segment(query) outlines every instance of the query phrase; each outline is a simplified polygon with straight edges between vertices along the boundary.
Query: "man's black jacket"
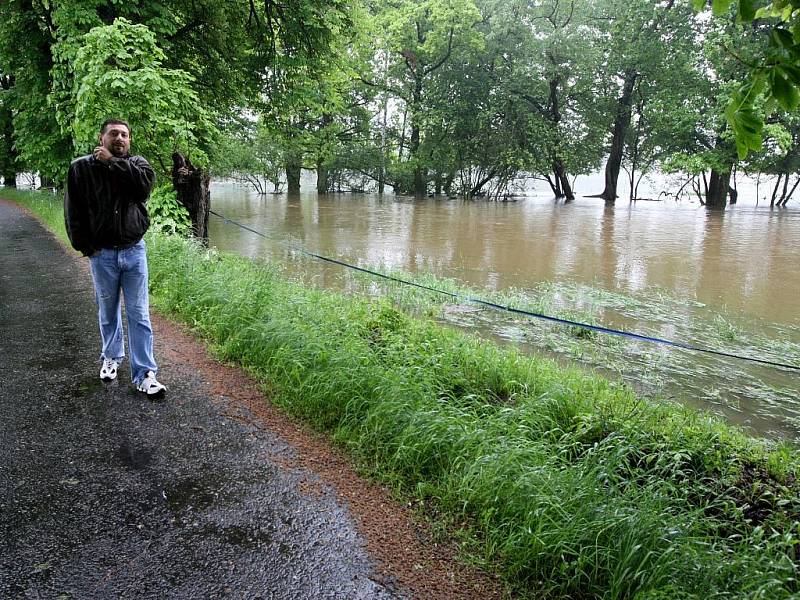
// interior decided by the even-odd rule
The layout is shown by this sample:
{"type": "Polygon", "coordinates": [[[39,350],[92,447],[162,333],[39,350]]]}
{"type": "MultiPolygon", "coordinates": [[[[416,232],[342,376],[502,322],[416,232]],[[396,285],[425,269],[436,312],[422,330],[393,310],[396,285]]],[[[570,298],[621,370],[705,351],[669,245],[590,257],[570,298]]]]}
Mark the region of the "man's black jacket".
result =
{"type": "Polygon", "coordinates": [[[149,227],[149,220],[145,204],[155,181],[155,171],[142,156],[114,157],[106,165],[90,154],[76,159],[70,165],[64,204],[66,230],[73,247],[87,256],[102,248],[123,248],[131,246],[140,240],[149,227]]]}

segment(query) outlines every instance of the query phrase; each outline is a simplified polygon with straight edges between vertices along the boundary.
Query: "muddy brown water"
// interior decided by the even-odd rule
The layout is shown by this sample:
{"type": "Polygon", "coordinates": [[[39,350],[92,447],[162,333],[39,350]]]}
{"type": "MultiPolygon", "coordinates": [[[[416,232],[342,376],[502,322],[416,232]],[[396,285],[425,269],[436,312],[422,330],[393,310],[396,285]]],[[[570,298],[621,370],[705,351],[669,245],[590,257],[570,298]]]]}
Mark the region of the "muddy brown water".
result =
{"type": "MultiPolygon", "coordinates": [[[[212,188],[212,209],[265,234],[268,240],[211,216],[210,236],[213,247],[251,257],[267,257],[285,264],[289,272],[322,287],[343,288],[342,268],[301,257],[286,244],[360,265],[451,278],[481,295],[512,292],[538,296],[546,286],[553,308],[591,312],[597,324],[800,365],[800,207],[774,209],[745,200],[723,212],[709,212],[696,203],[684,201],[638,202],[619,200],[615,206],[605,206],[601,200],[581,198],[569,203],[538,195],[522,197],[512,203],[350,194],[259,195],[231,183],[215,183],[212,188]]],[[[800,373],[686,352],[664,359],[673,350],[638,346],[634,358],[613,364],[600,358],[579,357],[590,368],[622,376],[645,391],[711,410],[759,435],[800,440],[800,373]]],[[[450,320],[493,338],[511,341],[526,351],[554,351],[555,356],[568,363],[577,352],[541,342],[537,323],[469,321],[458,310],[459,317],[450,320]]]]}

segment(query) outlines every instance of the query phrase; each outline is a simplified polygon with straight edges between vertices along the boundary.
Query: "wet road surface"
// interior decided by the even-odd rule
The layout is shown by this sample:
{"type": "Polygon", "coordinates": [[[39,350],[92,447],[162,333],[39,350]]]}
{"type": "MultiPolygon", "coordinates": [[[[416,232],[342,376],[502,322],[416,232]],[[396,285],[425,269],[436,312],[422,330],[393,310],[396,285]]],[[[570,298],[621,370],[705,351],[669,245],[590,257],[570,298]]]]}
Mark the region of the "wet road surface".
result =
{"type": "Polygon", "coordinates": [[[308,492],[309,471],[285,466],[295,454],[289,443],[241,418],[232,419],[207,393],[200,373],[185,364],[169,364],[161,341],[156,339],[156,349],[168,394],[165,402],[152,403],[130,385],[127,362],[121,364],[118,380],[108,385],[99,381],[99,341],[91,280],[79,261],[68,255],[38,223],[11,204],[0,202],[0,503],[0,598],[305,598],[390,599],[399,595],[371,578],[375,568],[346,510],[323,483],[308,492]]]}

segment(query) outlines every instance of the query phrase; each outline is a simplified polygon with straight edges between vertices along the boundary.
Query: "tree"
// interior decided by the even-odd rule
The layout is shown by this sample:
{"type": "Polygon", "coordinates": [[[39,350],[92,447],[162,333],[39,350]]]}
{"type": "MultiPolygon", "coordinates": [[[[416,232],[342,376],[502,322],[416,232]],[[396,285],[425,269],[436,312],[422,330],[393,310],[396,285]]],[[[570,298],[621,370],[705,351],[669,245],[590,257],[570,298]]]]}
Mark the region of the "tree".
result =
{"type": "MultiPolygon", "coordinates": [[[[635,99],[640,118],[651,93],[657,93],[660,88],[670,88],[676,83],[663,76],[671,72],[665,66],[675,62],[675,57],[691,56],[693,35],[687,6],[675,6],[675,0],[668,0],[664,3],[654,3],[650,0],[626,1],[611,0],[597,3],[593,18],[604,35],[598,37],[603,45],[604,59],[601,74],[603,87],[610,87],[617,97],[613,104],[609,155],[606,162],[604,191],[597,196],[613,203],[617,196],[617,183],[624,156],[634,110],[635,99]]],[[[638,154],[635,149],[629,156],[638,154]]]]}
{"type": "Polygon", "coordinates": [[[800,182],[800,116],[796,111],[792,113],[777,114],[770,118],[765,126],[765,142],[762,151],[755,153],[750,153],[744,167],[747,172],[775,176],[775,181],[770,198],[770,206],[785,206],[792,197],[800,182]]]}
{"type": "Polygon", "coordinates": [[[132,140],[138,153],[145,155],[165,174],[171,172],[171,155],[177,151],[192,157],[195,163],[204,164],[207,159],[201,148],[208,145],[203,141],[213,134],[213,127],[193,88],[193,78],[184,71],[163,67],[165,55],[156,42],[155,35],[144,25],[133,24],[123,18],[117,18],[112,25],[93,28],[84,38],[74,62],[73,114],[70,128],[76,151],[84,150],[96,145],[98,126],[105,118],[123,114],[131,124],[133,133],[132,140]]]}
{"type": "Polygon", "coordinates": [[[778,106],[785,111],[794,111],[800,104],[800,2],[796,0],[774,0],[759,8],[757,0],[692,0],[695,10],[701,10],[710,5],[715,16],[727,15],[734,7],[739,22],[746,23],[762,22],[767,23],[769,43],[756,53],[741,53],[736,47],[728,47],[728,51],[741,57],[741,62],[748,68],[748,76],[731,96],[725,110],[725,115],[734,135],[738,156],[743,159],[752,151],[760,151],[763,142],[764,112],[771,114],[778,106]],[[766,111],[756,109],[762,95],[766,101],[766,111]]]}
{"type": "Polygon", "coordinates": [[[61,103],[61,110],[71,112],[72,121],[69,127],[77,153],[96,144],[98,127],[106,118],[124,115],[131,125],[133,150],[145,155],[162,175],[171,176],[178,193],[178,198],[191,214],[195,236],[207,240],[207,221],[209,197],[209,180],[204,168],[208,160],[203,150],[214,129],[193,88],[191,76],[180,70],[163,68],[164,53],[158,46],[153,32],[145,25],[132,23],[123,18],[117,18],[111,25],[95,27],[84,36],[74,62],[74,84],[72,99],[61,103]]]}
{"type": "MultiPolygon", "coordinates": [[[[755,56],[763,51],[767,38],[763,27],[738,23],[732,14],[726,19],[706,20],[701,37],[704,41],[702,59],[698,64],[698,76],[694,90],[688,88],[684,109],[693,111],[693,133],[686,147],[664,162],[668,171],[683,167],[689,173],[697,177],[698,192],[704,205],[711,209],[725,208],[729,197],[735,201],[735,190],[731,185],[731,178],[739,159],[736,134],[726,114],[726,107],[739,92],[742,83],[748,76],[748,68],[739,59],[739,55],[755,56]],[[730,52],[735,47],[737,52],[730,52]]],[[[766,107],[763,98],[753,105],[752,112],[762,118],[766,107]]]]}
{"type": "Polygon", "coordinates": [[[72,65],[81,47],[84,34],[94,27],[109,25],[118,17],[147,26],[164,52],[162,68],[178,69],[192,76],[190,87],[207,110],[215,117],[255,102],[263,93],[265,75],[276,58],[304,61],[309,64],[326,55],[331,43],[351,27],[351,0],[288,0],[284,2],[243,0],[220,2],[213,0],[195,0],[189,3],[175,0],[126,3],[107,0],[66,0],[57,3],[28,0],[8,0],[0,4],[0,71],[14,77],[12,100],[14,138],[23,160],[28,167],[56,180],[62,178],[75,151],[70,129],[74,104],[72,65]]]}
{"type": "Polygon", "coordinates": [[[258,122],[245,117],[233,120],[225,125],[212,150],[211,159],[211,170],[215,177],[232,178],[251,187],[261,195],[266,195],[268,191],[267,184],[271,184],[275,192],[280,191],[283,185],[282,176],[284,168],[282,150],[274,141],[269,131],[258,122]]]}
{"type": "MultiPolygon", "coordinates": [[[[423,196],[427,193],[429,165],[422,154],[421,149],[428,133],[427,111],[429,107],[427,88],[444,66],[462,51],[482,42],[474,26],[482,19],[472,0],[395,0],[376,15],[373,26],[374,35],[380,42],[377,48],[389,57],[389,70],[383,81],[376,81],[368,74],[365,80],[394,95],[401,103],[409,125],[409,133],[406,147],[405,126],[401,132],[400,148],[408,148],[407,166],[412,174],[410,189],[398,178],[393,183],[397,191],[423,196]]],[[[402,151],[397,158],[402,162],[402,151]]]]}
{"type": "Polygon", "coordinates": [[[29,0],[11,0],[0,4],[0,71],[11,80],[11,85],[4,95],[4,105],[11,111],[14,146],[22,162],[28,168],[40,174],[42,182],[57,181],[66,174],[66,170],[73,155],[72,142],[61,131],[49,100],[51,85],[50,76],[53,65],[51,46],[55,43],[52,5],[29,0]]]}
{"type": "Polygon", "coordinates": [[[547,181],[556,197],[574,198],[569,172],[582,173],[595,169],[602,157],[602,131],[598,126],[595,77],[600,60],[593,38],[595,31],[587,22],[587,3],[550,1],[531,3],[523,0],[509,2],[487,2],[484,9],[488,16],[489,72],[494,80],[497,93],[523,103],[530,114],[530,129],[536,134],[529,137],[530,171],[547,181]]]}
{"type": "Polygon", "coordinates": [[[4,181],[4,185],[8,187],[16,187],[16,177],[19,165],[19,159],[13,138],[13,117],[11,97],[13,86],[13,78],[9,75],[3,75],[0,71],[0,176],[4,181]]]}

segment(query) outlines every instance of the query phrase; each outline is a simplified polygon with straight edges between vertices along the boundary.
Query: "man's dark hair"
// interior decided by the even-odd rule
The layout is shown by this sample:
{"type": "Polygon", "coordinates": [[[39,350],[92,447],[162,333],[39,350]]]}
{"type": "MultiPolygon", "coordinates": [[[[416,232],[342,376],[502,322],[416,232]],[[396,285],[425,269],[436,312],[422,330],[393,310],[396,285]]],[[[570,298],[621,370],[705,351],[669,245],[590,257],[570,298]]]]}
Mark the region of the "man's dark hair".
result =
{"type": "Polygon", "coordinates": [[[128,129],[129,135],[131,132],[131,128],[128,122],[118,119],[106,119],[101,126],[100,133],[105,135],[108,125],[114,124],[123,125],[128,129]]]}

